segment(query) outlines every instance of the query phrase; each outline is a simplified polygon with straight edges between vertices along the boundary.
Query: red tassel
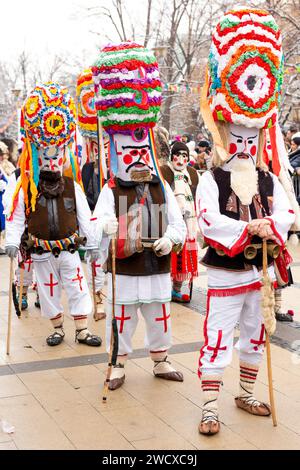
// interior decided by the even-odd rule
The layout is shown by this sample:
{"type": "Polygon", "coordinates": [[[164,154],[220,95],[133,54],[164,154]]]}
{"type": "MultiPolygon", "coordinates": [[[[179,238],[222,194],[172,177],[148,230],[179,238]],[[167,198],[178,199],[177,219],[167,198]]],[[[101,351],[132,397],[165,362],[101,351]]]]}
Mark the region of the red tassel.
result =
{"type": "Polygon", "coordinates": [[[223,297],[232,296],[236,295],[243,294],[256,290],[259,290],[263,284],[259,281],[257,281],[247,286],[241,286],[233,288],[225,289],[208,289],[208,295],[216,297],[223,297]]]}
{"type": "Polygon", "coordinates": [[[273,173],[277,176],[279,176],[281,168],[278,152],[276,138],[276,126],[272,126],[269,130],[270,137],[272,149],[272,167],[273,173]]]}

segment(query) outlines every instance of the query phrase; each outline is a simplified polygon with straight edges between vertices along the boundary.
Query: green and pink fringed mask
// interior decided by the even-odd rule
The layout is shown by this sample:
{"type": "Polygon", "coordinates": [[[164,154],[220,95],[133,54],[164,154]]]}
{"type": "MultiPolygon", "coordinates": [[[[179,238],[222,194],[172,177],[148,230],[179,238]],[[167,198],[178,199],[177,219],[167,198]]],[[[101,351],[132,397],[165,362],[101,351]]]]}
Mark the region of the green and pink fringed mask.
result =
{"type": "Polygon", "coordinates": [[[92,68],[96,97],[96,107],[103,129],[110,134],[119,133],[130,134],[139,127],[147,131],[155,126],[161,103],[161,82],[159,76],[158,65],[153,54],[142,46],[133,42],[126,42],[116,45],[107,45],[101,51],[98,59],[92,68]]]}

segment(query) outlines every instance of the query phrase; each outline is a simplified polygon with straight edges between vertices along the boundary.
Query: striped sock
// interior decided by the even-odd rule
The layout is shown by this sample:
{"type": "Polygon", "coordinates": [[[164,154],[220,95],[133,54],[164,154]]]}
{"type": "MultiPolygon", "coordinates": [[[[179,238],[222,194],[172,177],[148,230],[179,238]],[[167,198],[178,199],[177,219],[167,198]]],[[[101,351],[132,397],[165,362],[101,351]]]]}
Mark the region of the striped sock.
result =
{"type": "Polygon", "coordinates": [[[281,313],[282,307],[282,289],[278,289],[278,288],[274,290],[275,300],[275,308],[274,306],[275,313],[281,313]]]}
{"type": "Polygon", "coordinates": [[[61,313],[59,314],[55,317],[51,319],[52,326],[55,328],[58,328],[63,326],[63,314],[61,313]]]}
{"type": "Polygon", "coordinates": [[[203,375],[201,381],[201,385],[203,397],[203,401],[202,410],[203,412],[202,421],[204,420],[209,421],[209,418],[212,417],[218,418],[218,405],[217,401],[220,389],[220,385],[222,385],[222,377],[215,375],[203,375]]]}
{"type": "Polygon", "coordinates": [[[252,397],[253,395],[254,387],[259,368],[258,366],[244,362],[240,361],[240,375],[239,392],[239,396],[242,397],[246,398],[251,396],[252,397]]]}

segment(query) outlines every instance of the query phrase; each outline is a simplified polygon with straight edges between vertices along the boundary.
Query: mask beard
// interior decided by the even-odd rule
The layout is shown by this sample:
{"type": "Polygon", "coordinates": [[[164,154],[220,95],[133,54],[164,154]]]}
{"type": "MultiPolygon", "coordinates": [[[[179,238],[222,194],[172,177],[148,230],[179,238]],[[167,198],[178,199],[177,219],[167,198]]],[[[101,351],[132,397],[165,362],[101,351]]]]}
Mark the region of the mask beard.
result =
{"type": "Polygon", "coordinates": [[[255,167],[252,162],[253,161],[247,160],[249,161],[236,161],[232,166],[231,171],[231,187],[232,189],[243,205],[250,205],[254,196],[257,192],[258,178],[258,174],[255,167]]]}
{"type": "Polygon", "coordinates": [[[40,173],[40,179],[50,182],[55,182],[59,180],[62,176],[60,172],[61,171],[55,171],[45,170],[41,170],[40,173]]]}
{"type": "Polygon", "coordinates": [[[152,175],[150,169],[146,169],[144,170],[139,171],[135,170],[132,170],[130,173],[130,180],[136,182],[148,182],[152,180],[152,175]]]}

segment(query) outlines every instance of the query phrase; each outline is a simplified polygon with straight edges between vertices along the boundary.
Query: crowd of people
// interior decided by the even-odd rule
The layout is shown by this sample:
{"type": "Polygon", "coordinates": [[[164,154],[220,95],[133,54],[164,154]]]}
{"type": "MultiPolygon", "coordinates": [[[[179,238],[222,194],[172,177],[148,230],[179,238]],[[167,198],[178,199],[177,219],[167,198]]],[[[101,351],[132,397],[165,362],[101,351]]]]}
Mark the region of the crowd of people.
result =
{"type": "Polygon", "coordinates": [[[204,324],[204,343],[200,353],[198,372],[202,389],[202,415],[198,431],[208,436],[220,431],[218,402],[224,371],[231,361],[235,326],[239,322],[240,336],[235,347],[239,352],[240,372],[236,407],[258,416],[270,416],[271,407],[254,396],[254,387],[264,349],[265,333],[274,333],[274,319],[292,322],[292,314],[281,312],[281,290],[292,282],[290,267],[291,259],[285,244],[289,231],[299,231],[299,207],[291,183],[291,167],[294,180],[300,176],[300,133],[291,128],[285,135],[286,151],[278,122],[282,56],[280,32],[273,18],[263,10],[240,10],[227,12],[216,29],[210,55],[201,108],[209,139],[200,134],[195,139],[189,134],[169,138],[167,130],[156,126],[162,99],[158,65],[152,52],[132,41],[103,47],[95,63],[77,78],[77,111],[68,90],[56,83],[38,84],[27,97],[22,108],[22,147],[17,170],[9,160],[6,144],[0,144],[0,231],[5,233],[5,251],[12,265],[16,258],[15,284],[24,309],[28,307],[27,294],[29,286],[35,281],[42,316],[50,320],[52,330],[46,340],[49,347],[56,347],[64,341],[64,311],[61,301],[62,290],[66,292],[69,314],[74,318],[75,342],[98,348],[103,340],[88,329],[88,316],[94,311],[94,319],[106,321],[106,348],[111,354],[112,368],[108,383],[109,390],[116,390],[124,384],[127,358],[132,351],[132,340],[141,313],[145,321],[145,341],[156,378],[180,382],[184,380],[183,374],[172,365],[168,355],[172,342],[171,321],[171,301],[187,302],[191,301],[193,281],[198,275],[199,247],[206,249],[199,263],[207,269],[208,281],[206,318],[204,324]],[[236,68],[236,62],[244,64],[233,94],[228,91],[232,83],[222,69],[236,68]],[[268,299],[262,299],[262,267],[270,282],[268,299]],[[265,69],[260,66],[263,60],[274,63],[270,69],[271,79],[265,80],[265,69]],[[84,246],[87,266],[87,280],[79,254],[84,246]],[[262,52],[257,62],[255,58],[261,47],[262,52]]]}

